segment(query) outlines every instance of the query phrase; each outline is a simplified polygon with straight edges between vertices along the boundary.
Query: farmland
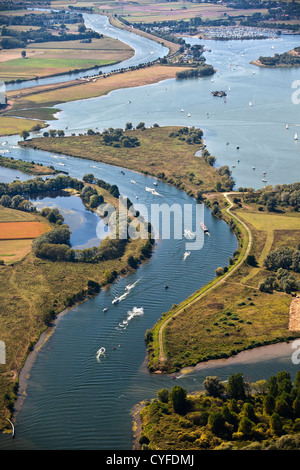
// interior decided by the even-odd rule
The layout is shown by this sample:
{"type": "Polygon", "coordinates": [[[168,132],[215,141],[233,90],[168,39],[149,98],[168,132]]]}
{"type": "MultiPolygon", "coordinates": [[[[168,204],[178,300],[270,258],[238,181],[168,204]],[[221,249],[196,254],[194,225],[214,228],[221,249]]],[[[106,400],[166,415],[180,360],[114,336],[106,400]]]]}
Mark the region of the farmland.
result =
{"type": "Polygon", "coordinates": [[[39,221],[37,216],[29,213],[18,211],[0,206],[0,260],[4,261],[7,265],[23,258],[23,257],[30,252],[32,240],[43,233],[50,230],[50,226],[44,222],[46,221],[39,221]]]}
{"type": "Polygon", "coordinates": [[[7,82],[18,79],[27,80],[47,76],[65,73],[78,69],[86,69],[108,65],[127,59],[133,55],[133,51],[130,47],[115,39],[109,38],[93,39],[90,44],[81,43],[80,40],[43,43],[34,43],[29,45],[26,49],[26,58],[21,57],[21,49],[16,49],[12,58],[11,51],[3,51],[3,55],[7,60],[4,62],[0,62],[0,79],[7,82]]]}

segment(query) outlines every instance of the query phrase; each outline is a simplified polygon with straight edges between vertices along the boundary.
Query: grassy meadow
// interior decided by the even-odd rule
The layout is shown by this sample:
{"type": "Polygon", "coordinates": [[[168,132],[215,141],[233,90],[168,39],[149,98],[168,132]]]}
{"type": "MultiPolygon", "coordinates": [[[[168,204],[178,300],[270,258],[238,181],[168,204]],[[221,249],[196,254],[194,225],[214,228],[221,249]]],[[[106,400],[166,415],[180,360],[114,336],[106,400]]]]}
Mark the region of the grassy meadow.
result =
{"type": "Polygon", "coordinates": [[[0,115],[0,136],[12,135],[21,133],[23,130],[30,131],[38,124],[42,127],[46,127],[42,121],[30,119],[26,119],[16,118],[12,116],[6,116],[0,115]]]}
{"type": "Polygon", "coordinates": [[[22,142],[24,146],[34,147],[56,153],[60,153],[123,167],[160,178],[164,174],[163,180],[191,194],[195,194],[199,190],[203,191],[212,189],[221,178],[217,171],[201,157],[196,157],[195,154],[204,144],[189,144],[184,140],[168,136],[171,132],[180,128],[171,127],[156,127],[139,130],[127,131],[129,136],[137,137],[140,142],[140,146],[133,148],[116,148],[102,144],[100,135],[66,137],[60,138],[39,138],[22,142]]]}

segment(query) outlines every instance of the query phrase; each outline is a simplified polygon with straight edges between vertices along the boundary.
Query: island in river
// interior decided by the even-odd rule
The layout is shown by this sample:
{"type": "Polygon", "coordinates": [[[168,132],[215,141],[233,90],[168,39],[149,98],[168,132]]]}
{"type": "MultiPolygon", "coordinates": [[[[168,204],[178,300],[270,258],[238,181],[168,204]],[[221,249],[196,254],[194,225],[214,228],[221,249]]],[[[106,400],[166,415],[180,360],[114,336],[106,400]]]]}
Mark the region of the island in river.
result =
{"type": "Polygon", "coordinates": [[[276,68],[281,67],[291,67],[300,66],[300,47],[297,47],[292,50],[281,54],[276,54],[272,57],[266,57],[260,56],[258,60],[252,61],[251,64],[256,65],[262,67],[272,67],[276,68]]]}
{"type": "Polygon", "coordinates": [[[48,175],[52,175],[60,173],[60,171],[55,169],[53,166],[48,167],[42,164],[38,164],[33,162],[27,162],[17,159],[12,158],[14,157],[5,157],[0,155],[0,166],[11,169],[20,171],[27,174],[31,174],[37,176],[48,175]]]}

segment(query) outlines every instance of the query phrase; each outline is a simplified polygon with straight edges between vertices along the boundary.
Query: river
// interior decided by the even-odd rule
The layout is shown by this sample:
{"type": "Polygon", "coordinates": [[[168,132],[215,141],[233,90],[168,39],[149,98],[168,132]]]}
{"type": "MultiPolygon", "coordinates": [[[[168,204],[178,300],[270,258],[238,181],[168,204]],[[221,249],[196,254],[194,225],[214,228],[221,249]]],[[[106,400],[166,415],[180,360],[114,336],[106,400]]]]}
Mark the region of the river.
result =
{"type": "Polygon", "coordinates": [[[9,84],[6,87],[7,91],[16,90],[41,85],[46,85],[54,83],[62,83],[71,80],[73,80],[88,76],[98,75],[99,72],[106,73],[118,70],[122,68],[134,67],[142,63],[152,62],[168,54],[168,49],[157,42],[151,41],[141,36],[125,31],[118,29],[110,24],[108,17],[101,15],[83,14],[84,20],[87,27],[92,29],[100,34],[117,39],[129,45],[135,51],[133,56],[127,60],[117,64],[100,67],[80,72],[76,72],[54,77],[41,78],[37,80],[30,80],[19,83],[9,84]]]}
{"type": "MultiPolygon", "coordinates": [[[[171,388],[174,384],[173,378],[148,374],[145,365],[144,334],[147,328],[151,328],[164,311],[168,311],[174,303],[178,303],[213,278],[215,267],[225,265],[237,246],[237,241],[225,222],[216,220],[205,207],[205,221],[212,235],[204,239],[204,246],[184,260],[185,240],[161,240],[156,246],[151,259],[130,276],[121,278],[106,291],[62,316],[55,329],[55,334],[50,337],[37,356],[31,369],[24,402],[15,417],[16,427],[16,439],[0,436],[0,449],[128,449],[132,448],[131,413],[133,406],[141,400],[153,398],[161,387],[171,388]],[[135,285],[118,305],[111,305],[113,297],[123,295],[127,284],[135,285]],[[95,352],[103,345],[106,349],[106,356],[97,361],[95,352]],[[139,315],[135,315],[134,307],[142,308],[139,315]]],[[[170,80],[149,86],[115,91],[104,97],[60,105],[59,122],[48,123],[55,128],[69,127],[68,132],[81,132],[91,128],[124,127],[125,122],[167,125],[173,124],[202,126],[209,151],[217,156],[218,164],[236,165],[233,171],[237,186],[261,187],[261,171],[267,171],[268,181],[273,184],[299,180],[298,150],[293,138],[292,126],[298,126],[298,107],[291,102],[291,83],[297,76],[296,69],[278,70],[257,69],[248,62],[271,51],[271,40],[227,42],[206,41],[212,50],[207,60],[219,68],[212,84],[211,78],[181,81],[170,80]],[[212,89],[222,89],[230,86],[226,102],[209,94],[212,89]],[[285,122],[290,122],[290,130],[285,129],[285,122]],[[249,109],[250,99],[254,105],[249,109]]],[[[292,347],[289,343],[246,352],[230,360],[213,362],[202,366],[193,374],[179,376],[177,381],[189,391],[201,388],[206,375],[216,375],[225,380],[234,372],[242,372],[245,378],[252,381],[267,377],[281,370],[289,370],[293,378],[299,367],[291,362],[292,347]]],[[[154,185],[152,178],[125,170],[123,175],[119,168],[78,159],[61,156],[65,171],[78,178],[90,172],[112,184],[117,184],[121,193],[133,200],[138,193],[140,202],[149,207],[152,202],[182,204],[195,202],[184,193],[160,181],[157,187],[160,197],[145,191],[145,187],[154,185]]],[[[13,157],[57,166],[59,160],[47,152],[23,148],[14,150],[13,157]]],[[[275,42],[275,52],[287,50],[299,44],[299,36],[287,37],[275,42]]],[[[6,138],[9,147],[16,146],[17,136],[6,138]]]]}

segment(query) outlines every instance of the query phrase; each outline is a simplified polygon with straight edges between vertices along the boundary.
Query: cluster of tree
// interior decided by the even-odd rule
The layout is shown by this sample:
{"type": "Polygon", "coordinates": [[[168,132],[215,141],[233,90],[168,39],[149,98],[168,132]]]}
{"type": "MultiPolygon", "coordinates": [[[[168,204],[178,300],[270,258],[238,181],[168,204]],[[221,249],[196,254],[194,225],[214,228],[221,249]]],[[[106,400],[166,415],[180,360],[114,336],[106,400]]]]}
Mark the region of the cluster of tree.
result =
{"type": "MultiPolygon", "coordinates": [[[[39,14],[30,13],[23,15],[0,15],[0,25],[19,25],[41,27],[52,26],[54,25],[81,23],[83,22],[83,18],[82,14],[77,12],[59,11],[53,11],[45,13],[43,11],[39,14]]],[[[14,9],[12,4],[17,4],[13,1],[10,8],[6,8],[1,0],[1,11],[10,10],[14,9]]]]}
{"type": "Polygon", "coordinates": [[[250,384],[245,382],[241,373],[231,375],[225,384],[216,376],[206,377],[204,384],[205,395],[194,396],[188,397],[185,389],[180,386],[173,387],[170,392],[166,389],[158,390],[157,399],[147,405],[142,413],[142,417],[147,415],[148,419],[141,438],[140,443],[144,449],[151,449],[164,443],[165,435],[170,440],[180,443],[180,448],[207,449],[221,449],[230,442],[232,448],[241,448],[254,442],[263,445],[265,449],[273,448],[278,438],[287,435],[296,435],[300,433],[300,371],[298,371],[293,384],[289,372],[282,371],[266,380],[260,380],[256,383],[250,384]],[[165,433],[156,433],[155,429],[160,428],[160,420],[164,420],[165,433]]]}
{"type": "Polygon", "coordinates": [[[202,64],[204,65],[199,66],[196,68],[192,68],[188,70],[180,71],[176,73],[176,78],[179,79],[184,79],[188,78],[201,77],[213,75],[215,71],[212,65],[206,64],[202,64]]]}
{"type": "Polygon", "coordinates": [[[83,177],[83,181],[90,184],[94,184],[104,189],[114,196],[115,198],[119,198],[120,194],[119,190],[117,185],[113,185],[95,177],[92,173],[88,173],[90,174],[85,174],[83,177]]]}
{"type": "Polygon", "coordinates": [[[285,66],[295,66],[300,65],[300,56],[292,54],[293,53],[283,53],[281,54],[276,54],[272,57],[265,57],[261,56],[259,57],[259,61],[264,65],[268,67],[285,66]]]}
{"type": "Polygon", "coordinates": [[[45,217],[49,222],[54,224],[61,225],[63,224],[64,220],[64,218],[62,214],[61,215],[59,211],[57,208],[53,208],[45,207],[40,212],[41,216],[45,217]]]}
{"type": "Polygon", "coordinates": [[[261,283],[259,287],[262,292],[273,293],[274,290],[288,293],[289,294],[296,291],[300,291],[300,280],[298,280],[287,270],[280,268],[278,271],[277,275],[267,276],[261,283]]]}
{"type": "Polygon", "coordinates": [[[29,201],[20,195],[16,195],[12,197],[6,194],[3,194],[0,199],[0,205],[3,205],[1,206],[28,212],[33,212],[36,210],[34,205],[29,201]]]}
{"type": "Polygon", "coordinates": [[[300,184],[298,181],[297,183],[278,185],[273,187],[269,186],[262,190],[254,191],[248,188],[248,193],[244,197],[245,200],[251,202],[256,203],[267,208],[268,211],[273,212],[280,208],[291,207],[294,211],[298,211],[300,204],[300,184]]]}
{"type": "MultiPolygon", "coordinates": [[[[103,144],[114,147],[125,147],[127,148],[132,147],[136,147],[140,145],[140,143],[137,137],[131,136],[127,133],[124,133],[123,129],[117,128],[118,129],[110,128],[103,131],[101,135],[103,144]]],[[[143,126],[137,127],[138,129],[146,126],[142,122],[143,126]]]]}
{"type": "Polygon", "coordinates": [[[274,250],[269,253],[264,261],[264,266],[269,270],[276,271],[282,268],[285,270],[291,270],[298,273],[300,272],[300,244],[297,250],[288,246],[283,246],[278,248],[274,250]]]}
{"type": "Polygon", "coordinates": [[[40,258],[44,258],[52,260],[57,260],[61,261],[63,260],[70,261],[74,260],[74,250],[71,250],[70,245],[70,239],[71,233],[68,227],[64,225],[53,229],[49,232],[43,234],[38,237],[33,241],[32,245],[32,249],[35,255],[40,258]]]}
{"type": "Polygon", "coordinates": [[[85,204],[89,205],[92,208],[96,208],[105,201],[102,195],[99,195],[96,189],[90,186],[84,186],[80,194],[81,198],[85,204]]]}
{"type": "Polygon", "coordinates": [[[288,246],[282,246],[270,252],[264,261],[264,265],[268,270],[277,272],[276,273],[266,277],[261,283],[259,288],[263,292],[272,293],[274,290],[289,293],[295,292],[300,290],[300,280],[296,278],[291,272],[292,271],[299,273],[300,271],[300,244],[297,250],[288,246]]]}
{"type": "MultiPolygon", "coordinates": [[[[50,138],[59,137],[64,137],[65,135],[65,134],[64,130],[49,129],[51,130],[43,132],[43,136],[46,137],[52,137],[50,138]]],[[[28,136],[25,139],[23,133],[22,135],[21,135],[25,141],[28,136]]]]}
{"type": "Polygon", "coordinates": [[[71,188],[75,189],[79,191],[83,188],[84,184],[83,182],[69,176],[59,175],[54,178],[50,178],[44,179],[40,177],[36,177],[22,182],[20,181],[14,181],[10,183],[0,183],[0,197],[7,195],[11,197],[18,194],[22,196],[27,195],[31,195],[40,193],[45,192],[49,192],[58,191],[64,189],[71,188]]]}
{"type": "Polygon", "coordinates": [[[16,30],[10,29],[5,26],[4,25],[1,31],[1,36],[5,36],[0,42],[0,46],[4,49],[10,49],[20,47],[24,48],[29,43],[57,42],[62,41],[69,41],[90,39],[95,38],[99,38],[104,37],[98,33],[94,31],[90,30],[80,33],[67,33],[65,29],[62,29],[60,35],[53,34],[42,27],[40,29],[23,31],[16,30]]]}
{"type": "Polygon", "coordinates": [[[173,138],[176,137],[187,142],[189,144],[200,144],[202,143],[203,131],[194,127],[183,127],[175,131],[171,131],[173,132],[169,133],[169,137],[173,138]]]}

